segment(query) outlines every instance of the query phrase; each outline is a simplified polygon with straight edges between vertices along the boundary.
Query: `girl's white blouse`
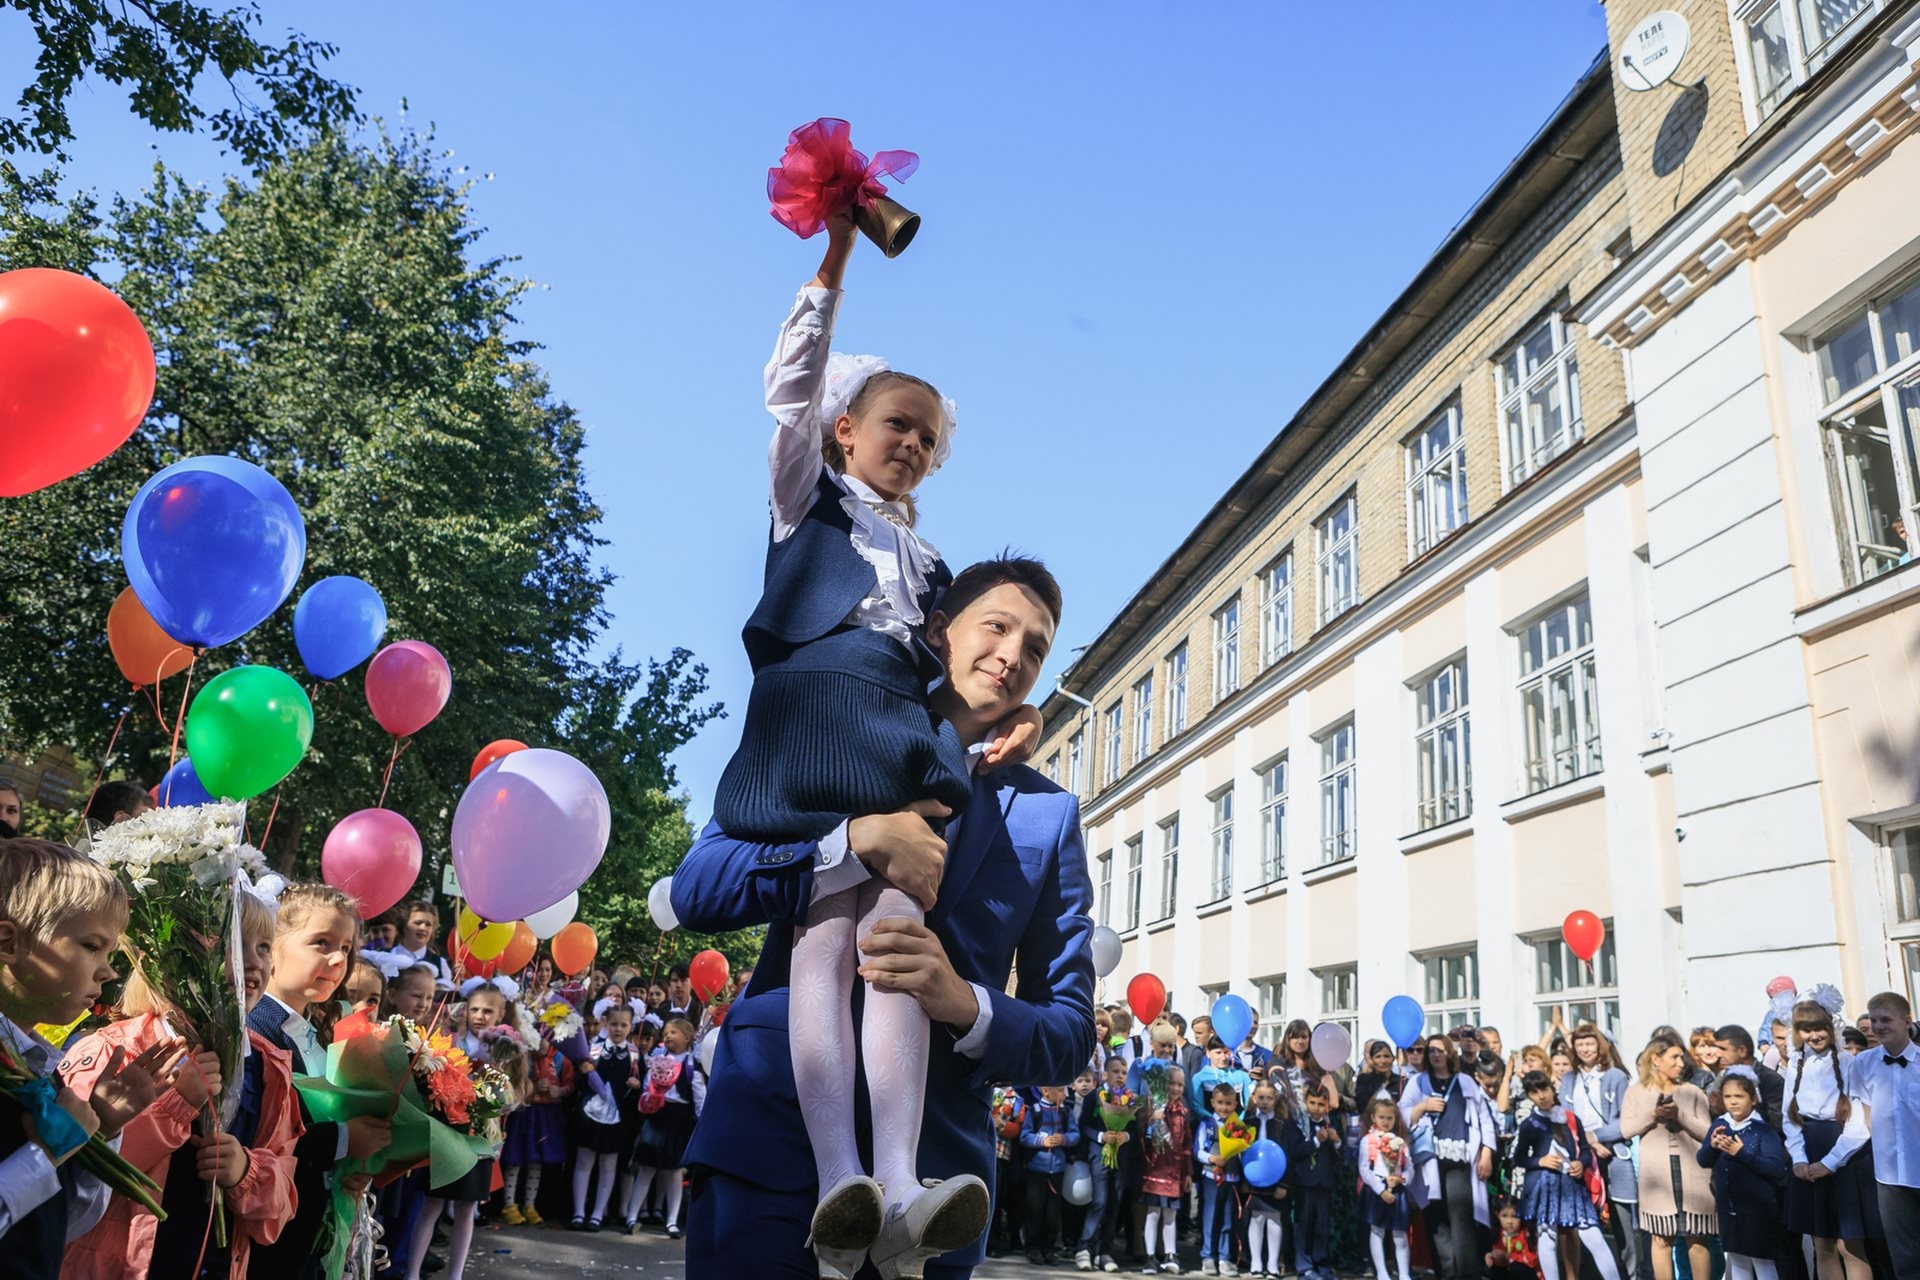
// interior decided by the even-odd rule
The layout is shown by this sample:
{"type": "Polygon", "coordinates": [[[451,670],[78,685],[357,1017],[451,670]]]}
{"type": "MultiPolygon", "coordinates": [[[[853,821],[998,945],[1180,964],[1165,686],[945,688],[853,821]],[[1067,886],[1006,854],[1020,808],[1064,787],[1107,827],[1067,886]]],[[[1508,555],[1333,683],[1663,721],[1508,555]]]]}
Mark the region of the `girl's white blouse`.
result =
{"type": "MultiPolygon", "coordinates": [[[[774,542],[790,537],[815,500],[817,482],[825,468],[820,456],[823,437],[831,425],[822,421],[821,411],[833,325],[842,294],[840,290],[803,286],[778,336],[775,351],[765,371],[766,404],[776,423],[768,453],[774,542]]],[[[844,496],[841,501],[853,524],[851,541],[856,552],[875,569],[876,587],[846,618],[848,623],[885,633],[912,649],[915,629],[925,623],[918,599],[925,593],[937,551],[908,526],[906,505],[888,501],[854,477],[827,472],[844,496]]]]}
{"type": "MultiPolygon", "coordinates": [[[[1802,1118],[1832,1120],[1835,1116],[1839,1090],[1832,1055],[1814,1055],[1803,1049],[1787,1061],[1783,1073],[1785,1085],[1782,1104],[1783,1138],[1793,1164],[1809,1163],[1802,1125],[1793,1119],[1791,1103],[1796,1103],[1802,1118]],[[1797,1096],[1795,1092],[1796,1074],[1799,1078],[1797,1096]]],[[[1817,1162],[1837,1173],[1868,1141],[1869,1133],[1862,1107],[1856,1104],[1851,1108],[1850,1115],[1832,1149],[1817,1162]]]]}

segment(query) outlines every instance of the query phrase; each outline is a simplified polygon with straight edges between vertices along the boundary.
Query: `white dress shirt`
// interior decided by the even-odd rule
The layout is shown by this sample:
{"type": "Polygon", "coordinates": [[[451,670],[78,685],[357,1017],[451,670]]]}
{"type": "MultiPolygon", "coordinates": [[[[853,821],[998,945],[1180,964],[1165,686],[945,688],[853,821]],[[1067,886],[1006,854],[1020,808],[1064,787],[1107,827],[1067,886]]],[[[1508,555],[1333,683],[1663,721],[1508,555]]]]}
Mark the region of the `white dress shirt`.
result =
{"type": "MultiPolygon", "coordinates": [[[[1786,1097],[1793,1105],[1783,1104],[1783,1138],[1793,1164],[1809,1163],[1802,1125],[1793,1118],[1795,1106],[1803,1119],[1834,1120],[1841,1088],[1834,1066],[1836,1050],[1830,1048],[1826,1054],[1816,1054],[1802,1048],[1785,1066],[1786,1097]]],[[[1870,1140],[1863,1107],[1850,1107],[1849,1116],[1833,1146],[1818,1162],[1831,1172],[1837,1172],[1870,1140]]],[[[1847,1069],[1843,1058],[1841,1072],[1847,1069]]]]}
{"type": "Polygon", "coordinates": [[[1876,1178],[1880,1183],[1920,1189],[1920,1050],[1911,1041],[1897,1056],[1881,1048],[1872,1048],[1857,1054],[1852,1065],[1848,1092],[1857,1104],[1869,1108],[1868,1124],[1872,1142],[1876,1178]],[[1904,1061],[1904,1067],[1890,1063],[1890,1057],[1904,1061]]]}
{"type": "MultiPolygon", "coordinates": [[[[311,1076],[325,1076],[327,1064],[327,1047],[320,1042],[317,1031],[305,1017],[269,993],[262,993],[261,1002],[269,1002],[285,1015],[280,1026],[293,1044],[299,1074],[311,1076]]],[[[337,1143],[336,1162],[346,1157],[349,1137],[347,1127],[344,1123],[339,1126],[337,1143]]]]}
{"type": "MultiPolygon", "coordinates": [[[[44,1203],[63,1193],[58,1167],[40,1144],[30,1140],[0,1160],[0,1237],[44,1203]]],[[[73,1173],[67,1220],[67,1241],[77,1240],[96,1225],[108,1207],[112,1191],[92,1175],[76,1167],[73,1173]]],[[[42,1077],[52,1076],[61,1055],[52,1045],[30,1029],[18,1026],[0,1015],[0,1035],[14,1060],[26,1069],[42,1077]]],[[[121,1140],[117,1134],[110,1144],[117,1151],[121,1140]]]]}

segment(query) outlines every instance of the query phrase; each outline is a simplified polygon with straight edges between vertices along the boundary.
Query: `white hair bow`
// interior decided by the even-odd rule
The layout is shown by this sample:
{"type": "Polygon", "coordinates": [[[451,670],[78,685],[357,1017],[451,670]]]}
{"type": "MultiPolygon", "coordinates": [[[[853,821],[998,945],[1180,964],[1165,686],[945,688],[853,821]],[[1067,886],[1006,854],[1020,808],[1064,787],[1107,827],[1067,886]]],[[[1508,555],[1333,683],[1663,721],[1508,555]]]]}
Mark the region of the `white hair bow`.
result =
{"type": "Polygon", "coordinates": [[[402,972],[416,964],[411,957],[392,952],[369,949],[361,949],[358,953],[359,959],[379,970],[387,981],[391,982],[402,972]]]}
{"type": "Polygon", "coordinates": [[[1740,1076],[1757,1088],[1758,1084],[1758,1078],[1756,1070],[1752,1066],[1745,1064],[1738,1064],[1724,1068],[1722,1075],[1722,1079],[1728,1076],[1740,1076]]]}
{"type": "Polygon", "coordinates": [[[235,887],[237,891],[246,893],[277,916],[279,901],[290,883],[276,872],[264,872],[256,882],[243,867],[236,871],[235,887]]]}
{"type": "Polygon", "coordinates": [[[491,978],[481,977],[472,977],[465,980],[459,987],[459,994],[463,1000],[470,998],[473,993],[483,988],[490,987],[497,991],[510,1002],[518,999],[520,992],[519,986],[512,978],[504,976],[496,976],[491,978]]]}
{"type": "Polygon", "coordinates": [[[1844,1006],[1844,998],[1839,989],[1828,983],[1821,983],[1814,986],[1807,994],[1805,998],[1816,1002],[1832,1016],[1838,1018],[1844,1006]]]}

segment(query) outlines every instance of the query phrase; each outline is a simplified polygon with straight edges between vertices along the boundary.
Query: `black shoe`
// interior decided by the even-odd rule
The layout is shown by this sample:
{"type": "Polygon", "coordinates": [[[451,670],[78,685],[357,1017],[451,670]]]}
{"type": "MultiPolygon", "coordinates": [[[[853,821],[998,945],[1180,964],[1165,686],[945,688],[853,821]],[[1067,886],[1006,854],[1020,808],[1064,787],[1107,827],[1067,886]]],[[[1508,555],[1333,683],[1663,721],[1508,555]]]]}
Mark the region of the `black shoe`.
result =
{"type": "Polygon", "coordinates": [[[589,1233],[599,1233],[602,1229],[602,1223],[601,1219],[595,1218],[589,1220],[585,1225],[584,1230],[589,1233]]]}
{"type": "Polygon", "coordinates": [[[1027,1259],[1030,1265],[1037,1266],[1043,1265],[1042,1254],[1036,1250],[1028,1252],[1027,1259]]]}
{"type": "Polygon", "coordinates": [[[445,1257],[429,1250],[425,1255],[422,1264],[421,1270],[423,1274],[433,1274],[444,1270],[447,1264],[445,1257]]]}
{"type": "Polygon", "coordinates": [[[637,1233],[638,1229],[638,1222],[634,1219],[624,1219],[623,1224],[624,1234],[631,1236],[637,1233]]]}
{"type": "Polygon", "coordinates": [[[568,1230],[577,1232],[585,1229],[585,1219],[577,1216],[572,1218],[568,1225],[568,1230]]]}
{"type": "Polygon", "coordinates": [[[668,1239],[675,1240],[680,1240],[683,1234],[679,1225],[674,1224],[666,1226],[666,1233],[668,1239]]]}

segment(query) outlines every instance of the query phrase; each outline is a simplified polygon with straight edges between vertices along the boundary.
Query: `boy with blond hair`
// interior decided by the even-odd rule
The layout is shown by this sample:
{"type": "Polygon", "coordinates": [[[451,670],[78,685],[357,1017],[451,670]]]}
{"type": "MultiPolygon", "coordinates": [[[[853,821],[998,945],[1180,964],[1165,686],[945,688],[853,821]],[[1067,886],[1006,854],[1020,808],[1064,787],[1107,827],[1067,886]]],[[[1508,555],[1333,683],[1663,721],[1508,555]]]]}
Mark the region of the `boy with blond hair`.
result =
{"type": "Polygon", "coordinates": [[[65,1244],[89,1230],[108,1206],[109,1188],[67,1162],[96,1133],[116,1141],[122,1127],[154,1101],[157,1077],[169,1075],[185,1053],[184,1042],[168,1039],[129,1061],[117,1052],[88,1099],[82,1100],[55,1078],[59,1051],[32,1030],[36,1024],[69,1025],[89,1009],[115,974],[108,962],[127,920],[127,898],[117,878],[102,866],[59,845],[33,839],[0,840],[0,1054],[39,1080],[0,1097],[0,1247],[6,1251],[10,1276],[58,1277],[65,1244]]]}
{"type": "Polygon", "coordinates": [[[1889,991],[1873,996],[1866,1007],[1877,1046],[1858,1055],[1852,1063],[1848,1092],[1852,1099],[1867,1108],[1879,1208],[1895,1273],[1903,1277],[1920,1275],[1920,1049],[1912,1041],[1912,1009],[1905,996],[1889,991]]]}

